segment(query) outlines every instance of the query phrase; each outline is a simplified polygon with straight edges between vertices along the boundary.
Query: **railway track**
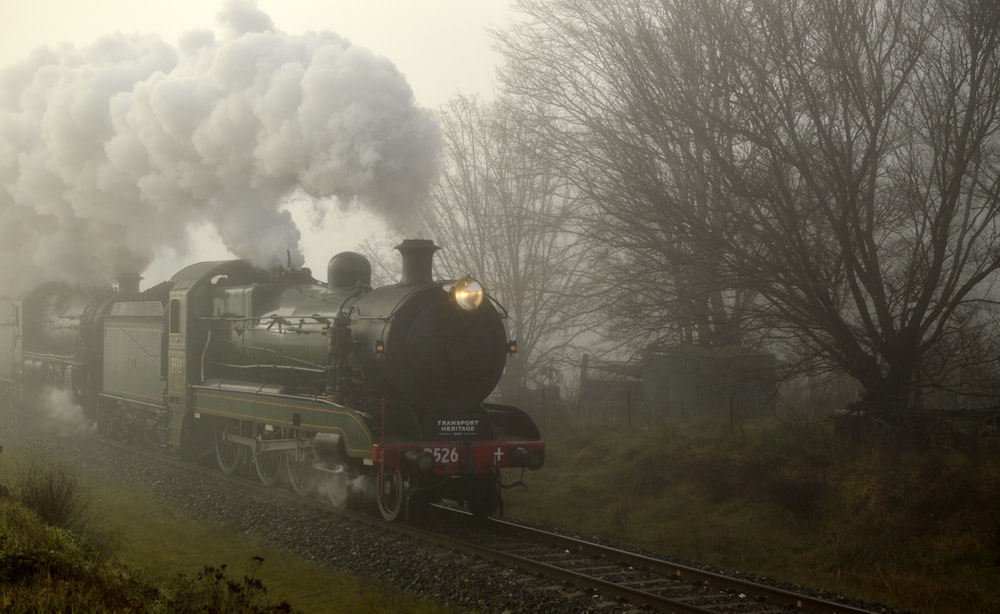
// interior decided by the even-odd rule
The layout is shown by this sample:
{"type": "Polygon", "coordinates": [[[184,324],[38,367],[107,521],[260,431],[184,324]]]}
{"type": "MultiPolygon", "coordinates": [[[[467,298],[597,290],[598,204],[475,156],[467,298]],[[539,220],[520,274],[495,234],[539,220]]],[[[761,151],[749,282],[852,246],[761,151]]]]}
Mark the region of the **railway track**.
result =
{"type": "Polygon", "coordinates": [[[280,488],[268,487],[249,477],[227,476],[212,468],[165,457],[157,452],[114,441],[104,441],[109,445],[131,454],[138,454],[214,479],[228,481],[275,498],[335,515],[339,520],[366,524],[399,537],[437,546],[450,554],[441,555],[442,559],[465,557],[465,565],[497,565],[531,579],[532,590],[558,590],[567,593],[583,593],[591,596],[596,610],[614,612],[645,611],[713,613],[767,613],[804,612],[836,614],[869,614],[873,611],[712,572],[498,519],[477,523],[468,513],[435,505],[425,524],[418,526],[385,523],[376,513],[334,507],[329,501],[302,497],[280,488]]]}
{"type": "MultiPolygon", "coordinates": [[[[486,523],[464,522],[465,530],[438,538],[441,543],[471,555],[496,562],[601,596],[606,599],[656,611],[686,613],[783,613],[872,614],[873,611],[709,571],[499,519],[491,519],[486,523]]],[[[451,511],[452,516],[462,512],[451,511]]]]}

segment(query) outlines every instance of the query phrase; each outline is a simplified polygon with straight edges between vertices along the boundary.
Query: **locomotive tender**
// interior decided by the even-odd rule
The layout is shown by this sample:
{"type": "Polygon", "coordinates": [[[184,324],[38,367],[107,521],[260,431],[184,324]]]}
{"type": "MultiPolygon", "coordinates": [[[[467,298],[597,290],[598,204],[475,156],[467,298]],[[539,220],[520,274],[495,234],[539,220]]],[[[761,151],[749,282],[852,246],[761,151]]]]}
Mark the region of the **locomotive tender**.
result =
{"type": "Polygon", "coordinates": [[[191,459],[212,456],[224,473],[252,468],[264,484],[273,485],[282,477],[301,495],[324,489],[340,493],[359,476],[370,478],[380,513],[389,521],[410,518],[419,505],[445,498],[465,503],[476,516],[492,515],[500,507],[501,468],[538,470],[544,462],[544,444],[532,419],[517,408],[485,402],[502,374],[507,356],[517,346],[506,338],[502,310],[474,278],[434,282],[431,274],[434,243],[410,238],[398,246],[404,270],[399,284],[372,289],[370,262],[360,254],[345,251],[330,259],[327,284],[315,281],[308,270],[263,271],[242,260],[199,263],[179,271],[171,280],[139,293],[137,276],[120,279],[118,290],[80,290],[61,284],[45,284],[18,301],[0,301],[0,381],[16,404],[49,387],[68,389],[105,437],[153,443],[191,459]]]}

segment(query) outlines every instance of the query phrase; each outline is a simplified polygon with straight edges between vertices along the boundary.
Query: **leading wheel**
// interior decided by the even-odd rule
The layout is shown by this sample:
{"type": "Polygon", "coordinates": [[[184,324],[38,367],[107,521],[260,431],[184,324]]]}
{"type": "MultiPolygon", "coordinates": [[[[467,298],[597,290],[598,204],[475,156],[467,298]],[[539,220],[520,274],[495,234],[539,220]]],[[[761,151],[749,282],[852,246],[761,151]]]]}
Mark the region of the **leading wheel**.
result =
{"type": "Polygon", "coordinates": [[[383,467],[379,474],[376,497],[380,513],[385,520],[392,522],[397,520],[404,508],[406,490],[406,485],[399,470],[386,468],[383,467]]]}
{"type": "Polygon", "coordinates": [[[227,421],[217,429],[215,439],[215,446],[218,465],[221,471],[227,475],[231,475],[237,471],[244,462],[245,458],[245,448],[239,444],[225,439],[228,434],[238,435],[240,427],[238,422],[234,421],[227,421]]]}

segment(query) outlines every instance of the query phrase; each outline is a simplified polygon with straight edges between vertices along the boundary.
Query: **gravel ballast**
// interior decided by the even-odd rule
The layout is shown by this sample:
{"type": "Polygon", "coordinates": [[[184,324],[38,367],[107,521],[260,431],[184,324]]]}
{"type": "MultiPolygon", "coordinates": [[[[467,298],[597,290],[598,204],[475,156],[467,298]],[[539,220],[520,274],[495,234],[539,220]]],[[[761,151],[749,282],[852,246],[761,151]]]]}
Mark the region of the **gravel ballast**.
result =
{"type": "Polygon", "coordinates": [[[333,513],[285,501],[212,475],[207,475],[103,444],[93,433],[53,435],[56,430],[16,419],[17,414],[4,409],[4,439],[26,449],[50,452],[78,471],[149,492],[160,501],[199,522],[215,524],[262,540],[267,545],[290,553],[335,572],[368,577],[381,584],[457,609],[485,612],[628,612],[636,609],[568,589],[553,590],[551,584],[492,563],[488,563],[343,518],[333,513]]]}

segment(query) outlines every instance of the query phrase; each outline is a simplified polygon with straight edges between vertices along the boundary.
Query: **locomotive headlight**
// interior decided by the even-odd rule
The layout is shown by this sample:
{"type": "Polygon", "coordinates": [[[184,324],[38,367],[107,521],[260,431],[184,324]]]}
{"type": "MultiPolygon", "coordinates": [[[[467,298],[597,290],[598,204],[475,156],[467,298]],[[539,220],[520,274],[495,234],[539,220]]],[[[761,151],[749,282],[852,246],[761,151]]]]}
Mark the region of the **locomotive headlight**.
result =
{"type": "Polygon", "coordinates": [[[485,291],[479,281],[470,276],[466,276],[452,283],[448,289],[453,296],[456,303],[460,308],[466,311],[472,311],[478,309],[482,303],[485,295],[485,291]]]}

